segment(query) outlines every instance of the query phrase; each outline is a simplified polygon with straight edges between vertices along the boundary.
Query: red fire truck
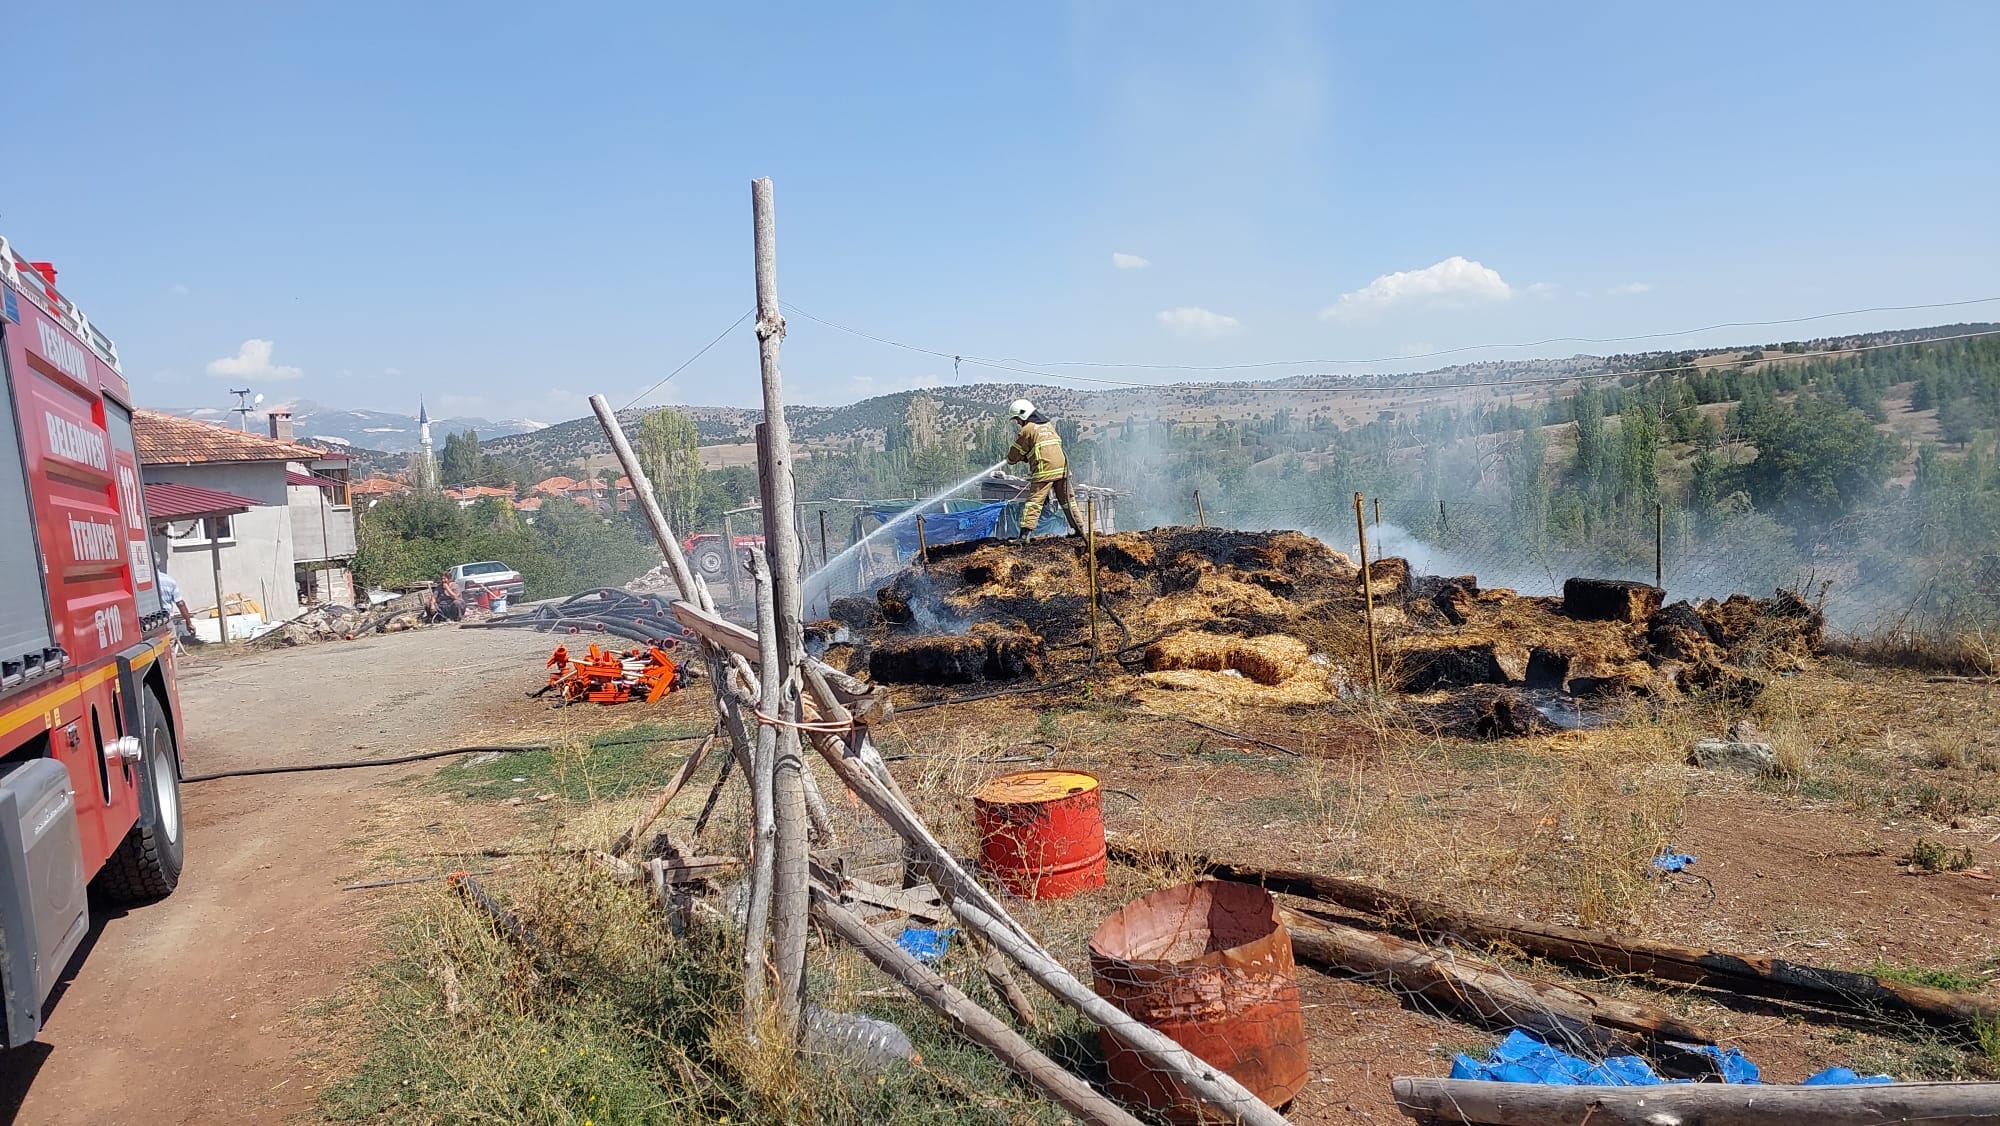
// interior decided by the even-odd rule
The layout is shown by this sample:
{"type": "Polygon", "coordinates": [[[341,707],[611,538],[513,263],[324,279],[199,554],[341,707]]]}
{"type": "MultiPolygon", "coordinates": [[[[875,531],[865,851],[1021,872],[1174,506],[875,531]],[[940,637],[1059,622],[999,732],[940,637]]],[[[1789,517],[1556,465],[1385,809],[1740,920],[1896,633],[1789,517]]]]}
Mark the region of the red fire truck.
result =
{"type": "Polygon", "coordinates": [[[0,970],[8,1048],[25,1044],[38,1034],[44,1002],[89,928],[89,893],[114,904],[158,898],[175,890],[183,860],[178,739],[181,733],[168,615],[157,589],[134,442],[130,393],[113,344],[56,288],[53,267],[24,259],[0,239],[0,443],[0,507],[0,970]]]}

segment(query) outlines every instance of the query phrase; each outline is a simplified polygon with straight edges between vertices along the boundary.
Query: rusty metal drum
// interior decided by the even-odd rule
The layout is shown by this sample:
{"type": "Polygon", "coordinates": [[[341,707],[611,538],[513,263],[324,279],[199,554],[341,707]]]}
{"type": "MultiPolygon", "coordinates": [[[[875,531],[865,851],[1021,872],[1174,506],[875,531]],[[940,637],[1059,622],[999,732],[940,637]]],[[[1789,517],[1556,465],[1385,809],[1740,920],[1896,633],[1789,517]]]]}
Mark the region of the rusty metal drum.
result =
{"type": "MultiPolygon", "coordinates": [[[[1163,889],[1128,904],[1099,924],[1089,943],[1095,991],[1129,1014],[1165,1034],[1202,1059],[1221,1068],[1274,1108],[1293,1099],[1309,1079],[1309,1055],[1290,939],[1270,895],[1256,886],[1219,881],[1203,881],[1163,889]]],[[[1107,1061],[1112,1095],[1157,1111],[1180,1123],[1205,1122],[1202,1104],[1188,1091],[1107,1033],[1100,1033],[1107,1061]]]]}
{"type": "Polygon", "coordinates": [[[1104,886],[1106,853],[1099,781],[1094,776],[1080,772],[1041,770],[1004,775],[987,782],[974,796],[975,823],[981,840],[981,868],[1013,894],[1032,899],[1056,899],[1104,886]]]}

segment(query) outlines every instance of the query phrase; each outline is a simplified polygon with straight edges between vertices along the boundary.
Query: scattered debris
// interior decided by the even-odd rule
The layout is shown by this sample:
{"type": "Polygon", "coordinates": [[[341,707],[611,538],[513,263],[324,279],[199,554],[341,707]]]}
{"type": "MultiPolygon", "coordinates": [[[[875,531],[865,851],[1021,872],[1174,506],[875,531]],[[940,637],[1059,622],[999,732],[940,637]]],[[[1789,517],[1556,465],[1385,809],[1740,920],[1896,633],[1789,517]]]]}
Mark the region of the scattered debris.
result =
{"type": "Polygon", "coordinates": [[[652,646],[619,652],[601,650],[593,643],[582,658],[572,659],[566,646],[559,646],[546,663],[552,670],[545,692],[553,692],[558,706],[583,702],[617,704],[639,699],[654,703],[682,684],[679,666],[662,648],[652,646]]]}
{"type": "MultiPolygon", "coordinates": [[[[1494,1048],[1485,1061],[1476,1061],[1461,1053],[1455,1057],[1450,1078],[1494,1082],[1586,1086],[1654,1086],[1686,1081],[1661,1077],[1647,1060],[1637,1056],[1616,1056],[1594,1063],[1543,1043],[1525,1032],[1516,1029],[1494,1048]]],[[[1702,1045],[1695,1050],[1713,1060],[1715,1075],[1726,1084],[1761,1084],[1761,1069],[1736,1049],[1702,1045]]],[[[1881,1074],[1862,1076],[1847,1067],[1831,1067],[1802,1081],[1801,1086],[1891,1084],[1894,1078],[1881,1074]]]]}
{"type": "Polygon", "coordinates": [[[1714,769],[1730,769],[1759,774],[1772,774],[1778,771],[1778,760],[1774,749],[1769,743],[1703,739],[1696,742],[1690,752],[1690,760],[1700,767],[1714,769]]]}

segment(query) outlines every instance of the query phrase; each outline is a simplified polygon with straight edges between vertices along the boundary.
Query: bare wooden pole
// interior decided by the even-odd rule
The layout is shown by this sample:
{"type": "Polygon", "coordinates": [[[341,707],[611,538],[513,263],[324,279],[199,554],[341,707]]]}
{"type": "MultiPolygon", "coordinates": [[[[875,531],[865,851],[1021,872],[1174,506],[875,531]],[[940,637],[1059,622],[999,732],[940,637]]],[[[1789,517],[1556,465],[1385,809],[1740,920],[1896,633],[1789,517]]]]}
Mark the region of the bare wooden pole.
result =
{"type": "Polygon", "coordinates": [[[1140,1126],[1140,1121],[1052,1060],[956,988],[822,893],[814,892],[813,911],[832,931],[945,1018],[956,1030],[990,1050],[1021,1077],[1040,1088],[1064,1108],[1085,1122],[1110,1126],[1140,1126]]]}
{"type": "Polygon", "coordinates": [[[1363,589],[1370,662],[1371,689],[1379,697],[1381,689],[1378,644],[1372,594],[1372,577],[1369,570],[1367,532],[1363,511],[1363,494],[1356,492],[1353,500],[1357,529],[1360,561],[1361,579],[1363,589]]]}
{"type": "Polygon", "coordinates": [[[1397,1109],[1407,1117],[1430,1123],[1476,1123],[1492,1126],[1652,1126],[1665,1123],[1699,1123],[1703,1126],[1883,1126],[1897,1122],[1927,1126],[1991,1126],[2000,1116],[2000,1083],[1903,1083],[1861,1086],[1797,1086],[1708,1083],[1662,1086],[1595,1087],[1398,1077],[1391,1082],[1397,1109]]]}
{"type": "Polygon", "coordinates": [[[726,512],[722,515],[722,530],[723,552],[725,561],[725,576],[732,601],[740,607],[743,600],[741,585],[741,558],[739,553],[732,515],[726,512]]]}
{"type": "Polygon", "coordinates": [[[830,560],[825,508],[821,506],[817,511],[820,555],[820,565],[823,569],[830,560]]]}
{"type": "MultiPolygon", "coordinates": [[[[777,830],[773,807],[775,758],[778,729],[768,722],[758,722],[749,773],[754,819],[750,852],[752,861],[745,931],[743,996],[745,1028],[754,1032],[761,1022],[770,965],[769,937],[775,872],[777,830]]],[[[762,551],[752,549],[751,564],[761,650],[758,675],[761,692],[757,710],[768,716],[779,711],[780,690],[771,573],[762,551]]]]}
{"type": "MultiPolygon", "coordinates": [[[[761,430],[760,459],[770,471],[762,487],[774,606],[779,683],[776,718],[796,724],[801,718],[799,668],[804,657],[801,552],[789,428],[784,410],[779,350],[785,329],[777,288],[774,191],[770,178],[759,178],[752,183],[753,233],[760,369],[765,416],[761,430]]],[[[807,859],[810,847],[804,762],[798,728],[785,725],[777,729],[774,790],[776,830],[776,881],[773,890],[775,960],[779,985],[778,1014],[788,1034],[795,1031],[804,996],[806,948],[810,928],[807,859]]]]}
{"type": "Polygon", "coordinates": [[[928,566],[928,554],[923,513],[919,513],[914,517],[919,545],[919,560],[921,565],[928,566]]]}
{"type": "Polygon", "coordinates": [[[611,856],[621,857],[630,849],[661,814],[699,767],[715,740],[717,734],[712,733],[701,741],[666,786],[645,808],[633,826],[620,835],[609,850],[611,856]]]}
{"type": "Polygon", "coordinates": [[[653,486],[632,449],[608,401],[601,393],[589,397],[592,408],[609,439],[621,467],[633,483],[634,492],[683,598],[700,605],[694,578],[681,547],[658,502],[653,486]]]}
{"type": "Polygon", "coordinates": [[[1195,490],[1193,496],[1197,514],[1198,527],[1206,527],[1205,511],[1199,489],[1195,490]]]}
{"type": "Polygon", "coordinates": [[[216,604],[215,610],[218,627],[218,643],[224,647],[229,643],[228,627],[221,562],[219,529],[212,523],[205,521],[210,537],[210,548],[212,568],[212,574],[216,604]]]}
{"type": "Polygon", "coordinates": [[[1097,570],[1095,497],[1086,496],[1086,527],[1087,571],[1090,597],[1089,608],[1089,621],[1092,662],[1096,661],[1100,654],[1100,638],[1098,616],[1098,577],[1097,570]]]}
{"type": "Polygon", "coordinates": [[[1372,500],[1374,523],[1379,532],[1381,524],[1381,509],[1379,496],[1372,500]]]}
{"type": "Polygon", "coordinates": [[[1664,511],[1663,501],[1656,500],[1656,521],[1655,588],[1664,589],[1663,578],[1664,511]]]}

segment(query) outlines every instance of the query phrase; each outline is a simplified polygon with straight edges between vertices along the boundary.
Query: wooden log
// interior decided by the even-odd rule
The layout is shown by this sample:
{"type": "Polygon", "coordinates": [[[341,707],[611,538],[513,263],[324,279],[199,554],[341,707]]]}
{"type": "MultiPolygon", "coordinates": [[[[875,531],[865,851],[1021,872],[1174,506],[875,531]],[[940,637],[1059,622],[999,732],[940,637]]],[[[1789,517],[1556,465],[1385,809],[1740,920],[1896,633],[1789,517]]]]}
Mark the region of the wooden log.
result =
{"type": "Polygon", "coordinates": [[[624,831],[608,851],[613,857],[622,857],[664,811],[667,806],[686,784],[704,760],[715,739],[715,733],[711,732],[689,756],[663,789],[642,811],[632,827],[624,831]]]}
{"type": "Polygon", "coordinates": [[[912,994],[938,1012],[956,1030],[991,1051],[1014,1072],[1049,1095],[1059,1105],[1085,1122],[1107,1126],[1141,1126],[1140,1121],[1044,1054],[933,971],[835,903],[819,889],[813,889],[812,910],[817,918],[886,974],[906,987],[912,994]]]}
{"type": "Polygon", "coordinates": [[[2000,1021],[2000,999],[1884,980],[1873,976],[1768,957],[1691,947],[1577,927],[1526,922],[1452,907],[1353,880],[1304,871],[1258,867],[1147,852],[1114,843],[1108,849],[1114,859],[1133,864],[1167,859],[1176,864],[1192,864],[1219,878],[1258,884],[1271,891],[1329,902],[1379,916],[1423,934],[1449,935],[1477,946],[1518,949],[1532,955],[1604,970],[1866,1013],[1895,1010],[1944,1026],[2000,1021]]]}
{"type": "Polygon", "coordinates": [[[1197,1056],[1171,1038],[1131,1016],[1091,990],[1053,958],[968,902],[958,901],[952,907],[963,923],[1006,955],[1039,984],[1142,1055],[1154,1067],[1178,1080],[1188,1091],[1232,1121],[1249,1126],[1283,1126],[1288,1120],[1235,1080],[1223,1069],[1197,1056]]]}
{"type": "Polygon", "coordinates": [[[1398,1109],[1409,1118],[1438,1123],[1477,1123],[1486,1126],[1717,1126],[1885,1126],[1896,1123],[1921,1123],[1925,1126],[1991,1126],[2000,1120],[2000,1083],[1918,1083],[1834,1087],[1716,1084],[1620,1087],[1563,1086],[1402,1077],[1391,1082],[1398,1109]]]}
{"type": "MultiPolygon", "coordinates": [[[[777,739],[776,728],[760,721],[755,730],[749,775],[754,817],[751,850],[752,866],[745,926],[743,1008],[744,1027],[753,1035],[763,1019],[771,951],[769,944],[775,865],[776,827],[773,794],[777,739]]],[[[770,571],[761,551],[751,551],[751,566],[761,645],[757,681],[762,690],[757,707],[768,715],[779,711],[780,685],[770,571]]]]}
{"type": "Polygon", "coordinates": [[[1690,1043],[1714,1043],[1713,1033],[1663,1010],[1603,996],[1551,982],[1517,976],[1480,960],[1445,953],[1389,934],[1363,930],[1283,911],[1280,915],[1290,931],[1293,950],[1300,960],[1351,973],[1389,976],[1398,992],[1416,994],[1453,1011],[1468,1012],[1484,1021],[1546,1035],[1565,1035],[1602,1043],[1611,1041],[1605,1030],[1690,1043]]]}

